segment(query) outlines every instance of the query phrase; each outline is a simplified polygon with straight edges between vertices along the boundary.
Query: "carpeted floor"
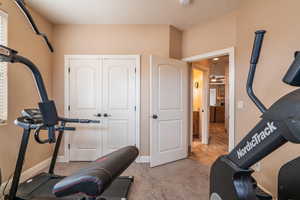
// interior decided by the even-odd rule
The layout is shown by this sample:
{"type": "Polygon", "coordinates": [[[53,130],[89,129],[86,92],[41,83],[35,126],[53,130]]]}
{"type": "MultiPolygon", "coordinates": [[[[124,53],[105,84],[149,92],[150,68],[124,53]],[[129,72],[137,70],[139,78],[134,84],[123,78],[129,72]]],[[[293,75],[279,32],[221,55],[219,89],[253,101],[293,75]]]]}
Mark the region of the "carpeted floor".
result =
{"type": "MultiPolygon", "coordinates": [[[[197,141],[193,142],[193,151],[190,159],[181,160],[179,161],[154,168],[150,168],[148,164],[139,164],[135,163],[128,168],[123,175],[135,176],[135,181],[131,189],[129,199],[132,200],[208,200],[209,186],[209,169],[212,164],[217,158],[219,156],[226,153],[228,147],[225,141],[228,141],[228,137],[224,129],[224,125],[220,124],[214,124],[210,126],[210,145],[204,145],[197,141]]],[[[85,167],[89,163],[79,162],[75,162],[71,163],[58,163],[56,169],[56,174],[69,175],[81,168],[85,167]]]]}
{"type": "MultiPolygon", "coordinates": [[[[208,200],[209,183],[208,179],[209,175],[209,167],[191,159],[182,160],[151,169],[148,164],[136,164],[136,163],[129,167],[123,175],[132,175],[135,177],[135,181],[131,189],[129,199],[132,200],[208,200]]],[[[89,163],[75,162],[73,163],[58,163],[56,169],[56,174],[68,175],[88,164],[89,163]]]]}

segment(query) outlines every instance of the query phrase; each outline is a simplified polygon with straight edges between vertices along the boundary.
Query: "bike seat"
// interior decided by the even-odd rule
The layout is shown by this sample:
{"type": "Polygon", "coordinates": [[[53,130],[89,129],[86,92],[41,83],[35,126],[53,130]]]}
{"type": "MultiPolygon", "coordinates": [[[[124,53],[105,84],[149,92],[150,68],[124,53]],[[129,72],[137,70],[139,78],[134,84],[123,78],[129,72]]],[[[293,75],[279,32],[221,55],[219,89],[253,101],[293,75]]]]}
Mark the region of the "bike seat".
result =
{"type": "Polygon", "coordinates": [[[84,194],[90,197],[96,197],[101,195],[115,179],[129,167],[131,163],[135,161],[139,153],[138,149],[133,146],[129,146],[123,148],[108,155],[100,158],[94,162],[86,168],[80,170],[72,175],[67,177],[63,179],[55,185],[52,191],[56,197],[64,197],[80,193],[84,194]]]}

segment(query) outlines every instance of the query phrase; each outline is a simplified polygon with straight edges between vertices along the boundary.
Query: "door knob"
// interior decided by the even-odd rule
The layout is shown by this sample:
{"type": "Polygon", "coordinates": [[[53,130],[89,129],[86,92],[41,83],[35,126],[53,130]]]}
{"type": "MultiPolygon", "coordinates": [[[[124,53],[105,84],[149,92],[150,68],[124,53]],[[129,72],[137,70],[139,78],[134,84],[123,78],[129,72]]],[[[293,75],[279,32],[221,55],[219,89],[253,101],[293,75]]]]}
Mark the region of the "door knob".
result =
{"type": "Polygon", "coordinates": [[[158,116],[154,114],[152,117],[154,119],[158,119],[158,116]]]}
{"type": "Polygon", "coordinates": [[[97,117],[101,117],[102,116],[101,113],[97,113],[99,114],[96,114],[93,116],[97,117]]]}

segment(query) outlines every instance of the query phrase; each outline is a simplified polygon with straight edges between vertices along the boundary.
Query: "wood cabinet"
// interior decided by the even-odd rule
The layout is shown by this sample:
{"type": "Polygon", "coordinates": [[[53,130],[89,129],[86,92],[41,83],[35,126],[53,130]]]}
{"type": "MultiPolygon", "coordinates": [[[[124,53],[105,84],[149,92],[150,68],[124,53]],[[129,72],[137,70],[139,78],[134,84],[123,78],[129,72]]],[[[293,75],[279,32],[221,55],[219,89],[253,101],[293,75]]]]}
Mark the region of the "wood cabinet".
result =
{"type": "Polygon", "coordinates": [[[210,122],[213,123],[224,123],[225,121],[225,106],[210,106],[210,122]]]}

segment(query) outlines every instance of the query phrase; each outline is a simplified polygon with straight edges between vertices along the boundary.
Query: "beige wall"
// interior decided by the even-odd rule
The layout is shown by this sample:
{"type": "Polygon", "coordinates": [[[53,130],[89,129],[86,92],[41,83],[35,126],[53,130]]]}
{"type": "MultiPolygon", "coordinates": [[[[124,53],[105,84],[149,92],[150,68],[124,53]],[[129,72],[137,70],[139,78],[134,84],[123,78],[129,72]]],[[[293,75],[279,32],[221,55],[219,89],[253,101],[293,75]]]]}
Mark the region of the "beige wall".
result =
{"type": "Polygon", "coordinates": [[[170,26],[170,41],[169,50],[170,58],[179,59],[183,58],[182,57],[182,40],[183,32],[175,27],[174,26],[170,26]]]}
{"type": "MultiPolygon", "coordinates": [[[[4,126],[0,126],[0,139],[1,143],[0,148],[0,167],[2,169],[5,181],[12,172],[13,172],[22,135],[22,130],[14,125],[13,121],[20,115],[20,111],[26,107],[37,107],[37,103],[39,100],[31,74],[23,67],[16,64],[10,64],[8,71],[8,89],[9,93],[8,102],[8,124],[4,126]]],[[[12,1],[0,0],[1,4],[0,9],[8,13],[8,46],[17,50],[24,56],[32,60],[40,69],[45,79],[45,83],[50,94],[52,89],[51,86],[52,82],[51,77],[51,62],[52,56],[41,39],[34,34],[21,13],[12,1]]],[[[48,145],[40,145],[33,141],[32,137],[26,157],[25,170],[50,157],[51,147],[48,145]]],[[[42,31],[46,32],[51,40],[52,38],[52,25],[45,20],[39,15],[37,13],[33,13],[34,18],[42,31]]]]}
{"type": "Polygon", "coordinates": [[[211,20],[205,24],[196,26],[189,29],[183,32],[183,36],[182,53],[184,58],[187,57],[201,54],[216,50],[222,49],[234,46],[236,43],[236,25],[237,13],[236,11],[216,19],[211,20]]]}
{"type": "MultiPolygon", "coordinates": [[[[258,120],[259,112],[246,95],[245,89],[246,79],[249,67],[249,57],[251,53],[254,35],[254,31],[258,29],[264,29],[268,30],[265,40],[259,65],[258,64],[257,75],[255,79],[254,86],[257,95],[268,107],[281,96],[295,89],[285,84],[281,80],[293,59],[294,51],[299,50],[300,44],[299,40],[300,30],[299,22],[300,12],[299,14],[300,1],[296,0],[264,0],[253,0],[249,1],[243,1],[237,23],[237,47],[236,88],[237,100],[245,101],[245,108],[241,110],[237,110],[236,117],[237,121],[236,126],[239,139],[249,131],[258,120]]],[[[299,145],[287,144],[263,160],[261,167],[262,171],[255,175],[263,185],[274,194],[277,192],[277,175],[279,167],[287,161],[300,155],[299,145]]]]}
{"type": "MultiPolygon", "coordinates": [[[[260,113],[247,96],[245,89],[246,80],[249,67],[249,62],[254,36],[254,31],[258,29],[264,29],[268,30],[264,44],[261,59],[259,63],[255,80],[254,87],[257,94],[268,107],[281,96],[295,89],[283,83],[281,80],[288,68],[293,58],[294,51],[299,50],[300,43],[297,39],[300,33],[300,26],[297,26],[300,15],[298,9],[300,6],[300,1],[296,0],[263,0],[253,0],[249,1],[241,1],[241,7],[235,13],[213,20],[207,24],[189,29],[183,35],[183,55],[186,57],[195,55],[232,46],[236,46],[236,101],[244,101],[245,108],[236,110],[236,141],[238,142],[259,120],[260,113]]],[[[275,195],[277,192],[277,174],[280,167],[286,162],[298,156],[300,152],[299,145],[287,144],[280,149],[276,151],[262,161],[261,166],[261,171],[255,174],[258,180],[261,184],[275,195]]]]}
{"type": "Polygon", "coordinates": [[[54,97],[57,102],[60,113],[63,113],[64,103],[64,55],[69,54],[142,54],[141,65],[141,155],[149,155],[149,92],[150,85],[149,78],[149,74],[150,70],[149,66],[150,62],[149,58],[150,54],[166,57],[169,57],[170,26],[166,25],[56,25],[54,28],[54,45],[57,50],[54,55],[53,76],[53,85],[54,97]]]}

